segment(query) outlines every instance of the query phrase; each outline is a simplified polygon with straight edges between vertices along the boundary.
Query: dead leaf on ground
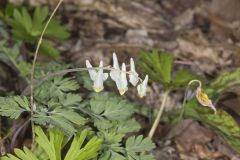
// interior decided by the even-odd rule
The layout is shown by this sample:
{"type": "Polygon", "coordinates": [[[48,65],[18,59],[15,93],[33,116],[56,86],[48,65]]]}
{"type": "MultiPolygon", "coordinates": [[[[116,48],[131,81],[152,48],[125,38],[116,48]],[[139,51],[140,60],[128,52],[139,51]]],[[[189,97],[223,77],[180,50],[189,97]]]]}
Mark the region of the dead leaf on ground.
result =
{"type": "MultiPolygon", "coordinates": [[[[212,130],[200,125],[198,122],[191,120],[184,120],[179,126],[177,130],[175,141],[177,148],[181,153],[187,153],[194,149],[194,146],[197,145],[204,145],[211,141],[215,135],[212,130]]],[[[206,158],[210,154],[206,152],[207,148],[203,153],[203,151],[201,152],[202,154],[207,153],[207,156],[205,154],[206,158]]]]}

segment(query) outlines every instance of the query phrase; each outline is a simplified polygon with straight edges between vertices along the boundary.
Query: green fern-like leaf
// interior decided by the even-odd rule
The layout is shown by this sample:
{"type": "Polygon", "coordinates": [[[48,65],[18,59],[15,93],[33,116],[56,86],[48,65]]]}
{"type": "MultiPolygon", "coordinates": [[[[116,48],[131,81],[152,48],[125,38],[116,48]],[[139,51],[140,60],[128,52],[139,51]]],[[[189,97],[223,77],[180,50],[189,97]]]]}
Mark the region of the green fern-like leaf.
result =
{"type": "Polygon", "coordinates": [[[194,74],[188,70],[186,69],[182,69],[176,72],[174,77],[173,75],[172,77],[172,69],[173,57],[170,53],[164,52],[158,53],[157,49],[152,49],[152,53],[141,51],[143,52],[140,52],[141,59],[139,63],[138,63],[145,73],[149,75],[150,79],[151,80],[159,83],[164,85],[166,87],[164,88],[172,89],[176,90],[177,89],[186,86],[190,80],[196,79],[200,79],[200,77],[194,74]]]}
{"type": "Polygon", "coordinates": [[[149,155],[141,155],[139,154],[146,151],[151,151],[155,146],[151,141],[149,138],[143,138],[143,136],[142,135],[135,137],[136,136],[129,137],[126,142],[126,149],[127,155],[129,160],[136,160],[143,159],[143,157],[141,156],[145,156],[145,158],[153,160],[154,159],[153,156],[149,155]]]}
{"type": "Polygon", "coordinates": [[[7,45],[6,41],[2,40],[1,42],[0,40],[0,60],[4,63],[11,67],[14,70],[16,70],[16,72],[19,72],[21,76],[25,78],[30,75],[30,64],[26,62],[24,62],[23,58],[20,53],[19,50],[21,44],[22,43],[18,42],[12,46],[11,47],[7,45]]]}
{"type": "MultiPolygon", "coordinates": [[[[45,134],[41,128],[36,126],[35,131],[37,136],[36,139],[37,145],[42,148],[42,149],[48,157],[44,160],[63,160],[61,159],[68,160],[89,160],[97,157],[98,153],[101,148],[101,146],[102,140],[98,138],[95,136],[93,137],[89,140],[87,140],[88,134],[88,130],[84,130],[79,134],[76,135],[71,142],[70,146],[67,151],[66,155],[62,159],[62,150],[64,137],[64,133],[60,130],[55,128],[49,130],[49,136],[45,134]]],[[[41,156],[34,151],[33,152],[28,149],[29,148],[24,147],[23,150],[18,149],[14,149],[16,156],[9,154],[1,158],[1,160],[41,160],[37,157],[41,156]]]]}
{"type": "Polygon", "coordinates": [[[56,98],[61,99],[64,94],[70,91],[73,91],[78,89],[79,87],[78,83],[74,80],[69,78],[57,77],[55,77],[47,81],[44,81],[35,91],[35,95],[36,97],[44,102],[45,100],[45,102],[53,98],[56,98]]]}
{"type": "Polygon", "coordinates": [[[68,78],[59,77],[55,77],[46,81],[45,81],[35,89],[35,96],[37,104],[36,110],[33,119],[35,123],[43,125],[49,124],[57,127],[62,129],[66,133],[70,136],[76,132],[76,126],[80,126],[84,125],[87,121],[83,116],[76,112],[75,108],[79,105],[82,99],[78,94],[68,93],[75,90],[79,88],[78,84],[75,80],[68,78]]]}
{"type": "MultiPolygon", "coordinates": [[[[23,41],[32,44],[36,44],[40,35],[41,34],[45,24],[48,17],[48,8],[46,7],[38,7],[34,10],[33,17],[25,7],[20,7],[18,8],[14,8],[12,12],[14,13],[12,14],[6,15],[6,20],[8,23],[12,28],[12,32],[15,39],[23,41]]],[[[61,26],[59,22],[54,19],[52,19],[47,29],[46,28],[45,36],[49,39],[66,40],[69,36],[69,34],[65,27],[61,26]]],[[[41,51],[54,58],[56,58],[60,55],[59,51],[54,48],[51,44],[46,41],[44,42],[43,42],[40,48],[41,51]]]]}
{"type": "Polygon", "coordinates": [[[22,113],[26,111],[30,111],[29,103],[27,98],[26,97],[14,96],[16,97],[11,97],[5,98],[1,97],[0,100],[0,114],[1,116],[5,116],[13,119],[17,119],[22,113]]]}
{"type": "Polygon", "coordinates": [[[108,159],[111,160],[126,160],[126,159],[124,155],[124,148],[121,143],[124,136],[124,134],[120,134],[112,132],[102,131],[98,133],[98,136],[102,138],[104,141],[104,147],[101,154],[100,160],[108,159]]]}
{"type": "Polygon", "coordinates": [[[110,120],[125,120],[130,117],[134,111],[134,110],[133,106],[129,103],[127,101],[115,96],[112,96],[106,93],[102,93],[104,94],[94,94],[93,98],[90,101],[90,107],[93,112],[94,113],[110,120]],[[122,114],[119,114],[120,113],[122,114]]]}

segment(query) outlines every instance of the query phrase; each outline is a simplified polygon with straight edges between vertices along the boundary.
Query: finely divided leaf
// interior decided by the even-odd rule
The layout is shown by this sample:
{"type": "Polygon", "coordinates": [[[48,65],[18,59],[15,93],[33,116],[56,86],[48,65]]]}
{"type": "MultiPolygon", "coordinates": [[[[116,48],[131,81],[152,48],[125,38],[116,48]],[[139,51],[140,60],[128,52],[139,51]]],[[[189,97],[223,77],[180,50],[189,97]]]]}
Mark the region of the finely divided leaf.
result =
{"type": "MultiPolygon", "coordinates": [[[[126,142],[126,151],[128,158],[128,159],[135,160],[139,160],[142,155],[139,154],[147,151],[151,151],[155,146],[149,138],[143,138],[143,136],[141,135],[136,137],[135,136],[129,137],[126,142]]],[[[153,160],[153,157],[150,155],[147,156],[147,157],[152,160],[153,160]]]]}
{"type": "Polygon", "coordinates": [[[11,97],[5,98],[1,97],[0,100],[0,115],[3,116],[9,117],[13,119],[17,119],[24,111],[29,111],[28,99],[27,101],[26,97],[22,98],[18,96],[16,97],[11,97]]]}

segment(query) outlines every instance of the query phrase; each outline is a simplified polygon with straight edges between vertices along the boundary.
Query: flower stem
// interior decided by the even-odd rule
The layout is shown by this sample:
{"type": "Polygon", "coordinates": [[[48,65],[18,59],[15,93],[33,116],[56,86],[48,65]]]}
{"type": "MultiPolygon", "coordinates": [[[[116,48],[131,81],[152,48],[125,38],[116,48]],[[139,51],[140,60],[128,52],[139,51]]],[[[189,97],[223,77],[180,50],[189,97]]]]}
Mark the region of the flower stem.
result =
{"type": "Polygon", "coordinates": [[[148,137],[152,139],[153,136],[159,123],[164,109],[167,98],[169,94],[170,90],[169,89],[167,90],[166,91],[164,95],[162,103],[160,107],[156,118],[154,122],[148,135],[148,137]]]}
{"type": "MultiPolygon", "coordinates": [[[[30,96],[31,112],[31,117],[33,117],[33,110],[34,104],[35,106],[33,95],[34,89],[33,82],[34,84],[34,79],[35,67],[38,55],[39,49],[43,39],[43,37],[46,31],[49,24],[57,10],[63,1],[64,0],[59,0],[57,4],[57,5],[52,13],[49,18],[44,27],[43,31],[41,33],[36,49],[34,55],[31,71],[31,75],[30,90],[30,96]]],[[[35,135],[34,124],[33,120],[31,120],[32,136],[32,148],[33,148],[35,140],[35,135]]]]}

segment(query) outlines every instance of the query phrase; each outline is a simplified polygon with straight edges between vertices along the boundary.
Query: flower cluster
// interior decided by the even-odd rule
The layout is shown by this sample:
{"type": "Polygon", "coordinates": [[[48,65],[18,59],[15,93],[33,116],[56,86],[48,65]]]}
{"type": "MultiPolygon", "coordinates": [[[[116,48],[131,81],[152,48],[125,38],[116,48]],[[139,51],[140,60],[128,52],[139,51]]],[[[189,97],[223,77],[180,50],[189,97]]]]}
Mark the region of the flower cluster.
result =
{"type": "Polygon", "coordinates": [[[113,66],[111,67],[103,67],[103,63],[104,62],[100,61],[99,67],[97,67],[93,68],[91,64],[87,59],[86,62],[86,66],[90,75],[90,77],[93,82],[93,87],[96,92],[101,92],[104,88],[103,84],[105,80],[109,77],[108,74],[103,72],[105,70],[110,70],[110,74],[111,79],[115,82],[120,94],[123,95],[128,89],[128,83],[127,74],[129,77],[129,81],[133,86],[137,86],[137,90],[139,95],[141,98],[145,96],[146,95],[148,79],[148,74],[143,81],[138,75],[138,74],[135,69],[135,64],[133,59],[131,57],[130,62],[130,71],[128,71],[127,72],[125,63],[122,63],[121,70],[120,68],[117,57],[115,53],[113,53],[113,66]]]}

